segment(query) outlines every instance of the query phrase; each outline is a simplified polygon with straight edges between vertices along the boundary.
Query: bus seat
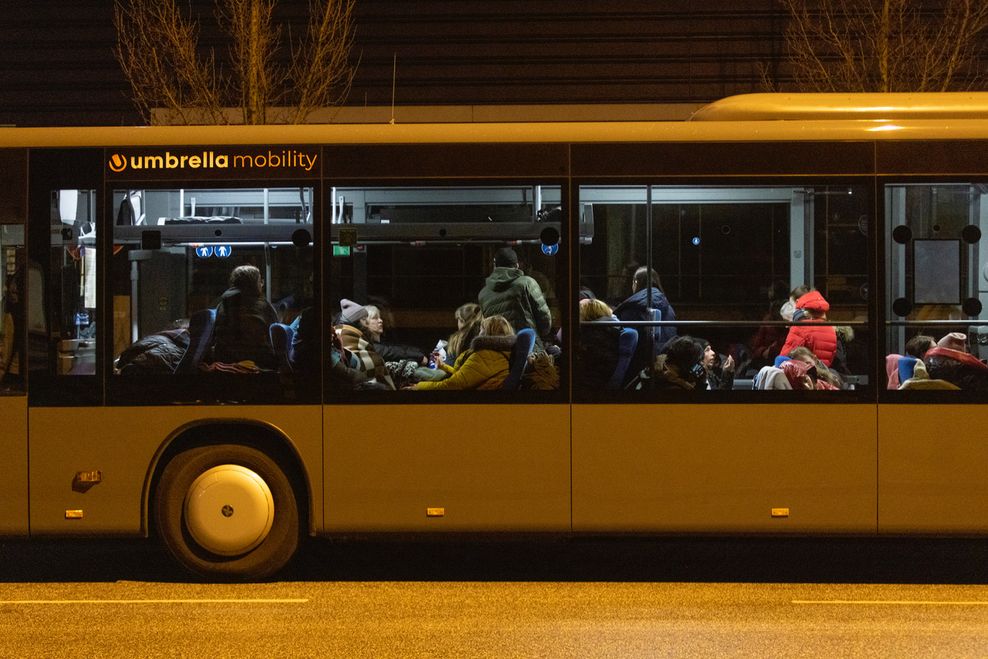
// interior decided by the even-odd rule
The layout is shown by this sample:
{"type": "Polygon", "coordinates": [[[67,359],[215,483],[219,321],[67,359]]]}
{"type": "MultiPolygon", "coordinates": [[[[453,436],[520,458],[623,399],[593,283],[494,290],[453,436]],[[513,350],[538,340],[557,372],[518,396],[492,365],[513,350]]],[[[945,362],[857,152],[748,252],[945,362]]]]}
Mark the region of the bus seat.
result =
{"type": "Polygon", "coordinates": [[[295,332],[294,328],[289,325],[278,323],[272,323],[269,328],[269,334],[272,346],[278,363],[279,371],[290,374],[293,370],[293,364],[294,338],[295,332]]]}
{"type": "Polygon", "coordinates": [[[535,331],[530,328],[523,328],[516,335],[516,341],[511,353],[509,361],[509,373],[501,388],[505,390],[516,390],[520,388],[522,378],[528,358],[532,351],[535,341],[535,331]]]}
{"type": "Polygon", "coordinates": [[[912,378],[918,358],[912,356],[901,356],[897,361],[897,366],[899,378],[899,382],[902,383],[912,378]]]}
{"type": "Polygon", "coordinates": [[[212,308],[198,310],[191,315],[189,325],[189,347],[176,367],[175,373],[179,374],[194,373],[212,344],[212,340],[216,317],[216,310],[212,308]]]}
{"type": "Polygon", "coordinates": [[[618,338],[618,358],[616,367],[611,377],[606,385],[606,388],[612,390],[621,388],[632,357],[637,347],[638,339],[638,332],[633,328],[622,328],[618,338]]]}

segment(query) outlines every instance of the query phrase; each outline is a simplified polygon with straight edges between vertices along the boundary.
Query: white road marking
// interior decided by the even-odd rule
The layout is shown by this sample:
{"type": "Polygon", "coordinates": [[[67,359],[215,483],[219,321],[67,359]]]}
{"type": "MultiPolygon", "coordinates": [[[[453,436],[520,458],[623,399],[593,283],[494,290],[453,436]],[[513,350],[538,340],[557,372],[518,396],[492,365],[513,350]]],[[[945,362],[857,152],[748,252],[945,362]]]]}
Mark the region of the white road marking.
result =
{"type": "Polygon", "coordinates": [[[236,604],[294,604],[307,603],[310,599],[298,599],[285,598],[281,599],[76,599],[54,600],[0,600],[0,605],[60,605],[83,604],[205,604],[231,603],[236,604]]]}
{"type": "Polygon", "coordinates": [[[949,601],[927,600],[792,600],[791,603],[797,605],[901,605],[906,606],[910,605],[925,606],[971,606],[988,605],[988,601],[949,601]]]}

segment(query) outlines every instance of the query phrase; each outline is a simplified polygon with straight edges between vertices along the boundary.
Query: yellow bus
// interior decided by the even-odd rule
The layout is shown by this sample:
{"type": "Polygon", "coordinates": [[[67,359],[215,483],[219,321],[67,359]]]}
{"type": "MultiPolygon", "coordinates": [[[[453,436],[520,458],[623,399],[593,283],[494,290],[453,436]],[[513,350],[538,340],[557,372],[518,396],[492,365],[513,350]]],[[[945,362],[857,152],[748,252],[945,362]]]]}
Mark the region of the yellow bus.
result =
{"type": "Polygon", "coordinates": [[[988,94],[888,95],[741,96],[713,104],[687,122],[649,122],[0,129],[0,232],[2,319],[0,534],[20,537],[155,536],[187,569],[210,578],[264,579],[288,563],[302,537],[399,533],[980,535],[988,531],[988,441],[988,365],[988,94]]]}

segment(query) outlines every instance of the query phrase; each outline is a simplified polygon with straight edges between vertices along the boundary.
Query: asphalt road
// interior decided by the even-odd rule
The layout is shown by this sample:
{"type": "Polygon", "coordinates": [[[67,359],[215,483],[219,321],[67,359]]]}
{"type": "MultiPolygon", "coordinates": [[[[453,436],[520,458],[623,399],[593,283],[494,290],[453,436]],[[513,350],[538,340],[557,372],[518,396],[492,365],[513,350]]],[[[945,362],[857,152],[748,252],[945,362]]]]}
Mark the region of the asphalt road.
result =
{"type": "Polygon", "coordinates": [[[966,540],[642,539],[548,541],[531,539],[523,542],[325,541],[310,544],[280,580],[261,584],[210,584],[191,581],[155,546],[143,542],[0,543],[0,656],[91,657],[113,656],[310,657],[619,657],[661,656],[816,657],[956,657],[988,656],[988,542],[966,540]]]}

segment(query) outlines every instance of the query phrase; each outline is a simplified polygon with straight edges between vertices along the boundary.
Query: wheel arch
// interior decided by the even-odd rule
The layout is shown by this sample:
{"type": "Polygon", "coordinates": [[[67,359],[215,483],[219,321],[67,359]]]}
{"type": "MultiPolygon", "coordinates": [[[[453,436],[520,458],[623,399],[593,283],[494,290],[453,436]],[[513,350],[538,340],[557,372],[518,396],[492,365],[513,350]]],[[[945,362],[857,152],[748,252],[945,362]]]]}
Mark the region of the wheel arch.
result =
{"type": "Polygon", "coordinates": [[[253,448],[266,454],[282,468],[292,485],[299,508],[301,526],[311,535],[314,531],[312,515],[313,503],[311,480],[297,449],[289,436],[280,429],[269,423],[253,419],[209,418],[192,421],[175,429],[162,442],[152,460],[143,486],[141,519],[145,535],[150,536],[153,532],[150,517],[154,503],[153,496],[164,468],[172,458],[186,450],[206,446],[226,444],[235,444],[253,448]]]}

